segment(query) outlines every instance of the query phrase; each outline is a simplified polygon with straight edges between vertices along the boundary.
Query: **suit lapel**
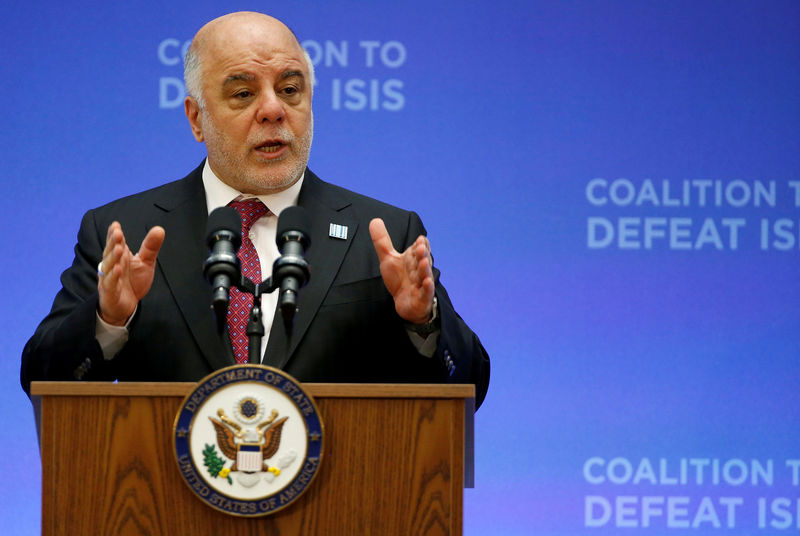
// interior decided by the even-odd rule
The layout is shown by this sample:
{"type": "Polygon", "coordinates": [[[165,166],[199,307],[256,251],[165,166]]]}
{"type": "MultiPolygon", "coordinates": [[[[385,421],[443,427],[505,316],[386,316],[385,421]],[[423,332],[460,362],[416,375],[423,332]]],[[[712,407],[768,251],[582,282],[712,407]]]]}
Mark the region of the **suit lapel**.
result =
{"type": "Polygon", "coordinates": [[[158,265],[184,319],[210,367],[214,370],[234,364],[216,331],[214,319],[210,307],[210,290],[202,275],[202,265],[207,253],[204,236],[207,219],[207,209],[204,189],[202,185],[202,165],[181,182],[182,190],[170,194],[155,202],[156,206],[164,212],[162,221],[156,223],[163,225],[166,231],[165,243],[158,257],[158,265]]]}
{"type": "Polygon", "coordinates": [[[297,205],[304,207],[309,216],[311,243],[306,255],[311,274],[308,285],[300,290],[298,298],[298,311],[295,317],[290,341],[286,336],[285,327],[281,316],[276,310],[263,364],[283,368],[292,357],[298,345],[306,333],[338,271],[357,231],[358,225],[357,220],[348,213],[349,202],[340,198],[332,188],[307,170],[300,196],[297,205]],[[331,223],[348,227],[347,239],[333,238],[328,235],[331,223]]]}

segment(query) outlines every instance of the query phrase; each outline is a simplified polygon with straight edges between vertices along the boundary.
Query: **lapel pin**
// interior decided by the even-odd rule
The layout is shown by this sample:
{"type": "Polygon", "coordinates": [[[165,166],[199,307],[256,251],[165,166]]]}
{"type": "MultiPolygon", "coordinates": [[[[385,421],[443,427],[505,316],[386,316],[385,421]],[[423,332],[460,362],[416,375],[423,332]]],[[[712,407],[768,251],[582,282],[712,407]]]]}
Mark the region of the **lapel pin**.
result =
{"type": "Polygon", "coordinates": [[[347,234],[348,228],[347,226],[331,223],[330,222],[329,231],[329,237],[345,240],[347,239],[347,234]]]}

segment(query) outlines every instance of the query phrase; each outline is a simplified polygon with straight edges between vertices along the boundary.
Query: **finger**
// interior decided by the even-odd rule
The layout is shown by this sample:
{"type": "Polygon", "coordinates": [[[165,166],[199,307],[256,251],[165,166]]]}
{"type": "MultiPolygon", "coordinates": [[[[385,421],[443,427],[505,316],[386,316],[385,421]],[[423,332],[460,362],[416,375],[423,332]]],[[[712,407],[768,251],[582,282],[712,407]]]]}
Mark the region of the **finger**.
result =
{"type": "Polygon", "coordinates": [[[433,274],[432,273],[430,259],[428,256],[422,256],[418,263],[418,270],[422,277],[427,277],[433,274]]]}
{"type": "Polygon", "coordinates": [[[113,231],[107,254],[104,257],[101,266],[103,273],[107,273],[113,270],[115,266],[119,263],[126,250],[121,229],[118,227],[113,231]]]}
{"type": "Polygon", "coordinates": [[[159,226],[154,226],[148,233],[142,242],[141,247],[137,255],[143,262],[151,264],[154,263],[160,250],[165,238],[165,230],[159,226]]]}
{"type": "Polygon", "coordinates": [[[424,293],[426,299],[426,303],[430,303],[432,305],[433,298],[435,289],[434,281],[432,276],[426,277],[423,283],[423,287],[424,293]]]}
{"type": "Polygon", "coordinates": [[[423,236],[418,237],[418,242],[421,248],[420,252],[420,256],[426,257],[430,259],[432,258],[431,254],[431,250],[430,243],[427,237],[423,236]]]}
{"type": "Polygon", "coordinates": [[[122,271],[122,269],[118,261],[117,256],[121,254],[122,250],[122,245],[118,245],[113,248],[106,263],[106,267],[104,270],[104,277],[100,279],[104,291],[110,296],[115,295],[122,271]]]}
{"type": "Polygon", "coordinates": [[[431,286],[433,286],[433,258],[432,256],[430,242],[427,237],[423,237],[424,247],[425,247],[424,260],[424,268],[427,278],[430,278],[431,282],[431,286]]]}
{"type": "Polygon", "coordinates": [[[115,237],[117,237],[119,241],[119,242],[123,247],[123,249],[128,249],[126,238],[122,228],[121,224],[117,222],[117,226],[118,230],[115,234],[115,237]]]}
{"type": "Polygon", "coordinates": [[[422,279],[432,273],[432,259],[431,259],[427,241],[424,237],[419,237],[413,246],[413,250],[415,262],[414,271],[416,272],[420,285],[422,279]]]}
{"type": "Polygon", "coordinates": [[[414,255],[419,259],[431,256],[430,249],[430,244],[426,236],[420,235],[411,246],[413,249],[414,255]]]}
{"type": "Polygon", "coordinates": [[[397,253],[393,246],[389,235],[383,220],[379,218],[375,218],[370,221],[369,230],[376,252],[380,260],[392,254],[397,254],[397,253]]]}
{"type": "Polygon", "coordinates": [[[424,260],[427,256],[427,250],[423,239],[420,236],[415,243],[415,254],[418,261],[424,260]]]}
{"type": "Polygon", "coordinates": [[[117,229],[121,229],[119,222],[115,221],[109,225],[107,230],[106,243],[106,249],[113,243],[114,235],[117,229]]]}
{"type": "Polygon", "coordinates": [[[407,258],[405,265],[408,280],[414,287],[418,288],[422,286],[424,280],[428,275],[428,263],[425,257],[420,258],[415,255],[414,252],[410,252],[407,258]]]}
{"type": "Polygon", "coordinates": [[[115,252],[116,248],[113,244],[113,234],[112,237],[108,242],[104,251],[99,270],[102,275],[101,280],[112,272],[116,261],[115,256],[115,252]]]}
{"type": "Polygon", "coordinates": [[[102,280],[100,290],[98,313],[104,321],[113,325],[124,325],[129,315],[116,311],[120,306],[122,294],[122,284],[121,279],[123,275],[123,265],[117,264],[102,280]]]}
{"type": "Polygon", "coordinates": [[[119,227],[119,223],[115,221],[110,224],[108,228],[107,233],[105,244],[103,251],[103,257],[101,266],[101,271],[105,273],[111,270],[110,266],[106,265],[105,262],[106,260],[111,254],[115,245],[115,238],[116,232],[119,227]]]}
{"type": "Polygon", "coordinates": [[[127,246],[123,232],[120,223],[115,221],[109,227],[109,232],[103,259],[101,262],[101,270],[104,274],[113,270],[114,265],[122,258],[127,250],[127,246]]]}
{"type": "Polygon", "coordinates": [[[122,244],[118,246],[119,250],[115,249],[115,253],[117,260],[114,269],[120,269],[120,280],[124,282],[130,273],[128,272],[132,255],[126,244],[122,244]]]}
{"type": "Polygon", "coordinates": [[[415,288],[412,300],[411,309],[415,311],[414,317],[417,323],[423,323],[429,320],[431,316],[434,292],[434,283],[432,277],[426,277],[421,281],[420,285],[415,288]]]}

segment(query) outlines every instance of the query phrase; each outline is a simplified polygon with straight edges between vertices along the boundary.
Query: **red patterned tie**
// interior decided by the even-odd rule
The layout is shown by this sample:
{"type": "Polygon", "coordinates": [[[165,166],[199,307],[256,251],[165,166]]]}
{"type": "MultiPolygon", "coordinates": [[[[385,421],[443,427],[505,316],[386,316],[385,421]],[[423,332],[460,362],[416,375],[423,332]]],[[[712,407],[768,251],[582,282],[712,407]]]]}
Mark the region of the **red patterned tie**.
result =
{"type": "MultiPolygon", "coordinates": [[[[258,199],[248,199],[240,201],[233,201],[228,204],[240,214],[242,225],[242,242],[238,254],[241,264],[242,274],[256,284],[262,281],[259,257],[249,235],[252,224],[263,216],[269,213],[268,208],[258,199]]],[[[248,338],[246,330],[252,305],[252,294],[242,292],[237,288],[231,288],[227,317],[228,328],[235,358],[237,363],[247,363],[248,355],[248,338]]]]}

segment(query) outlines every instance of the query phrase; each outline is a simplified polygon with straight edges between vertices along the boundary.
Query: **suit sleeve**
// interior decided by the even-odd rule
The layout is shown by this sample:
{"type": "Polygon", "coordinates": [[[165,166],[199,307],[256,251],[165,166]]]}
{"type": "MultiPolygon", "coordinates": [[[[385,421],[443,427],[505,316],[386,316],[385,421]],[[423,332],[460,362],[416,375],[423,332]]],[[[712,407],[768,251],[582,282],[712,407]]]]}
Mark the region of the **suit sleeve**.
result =
{"type": "MultiPolygon", "coordinates": [[[[438,361],[442,368],[447,383],[474,383],[476,390],[476,410],[483,401],[487,393],[490,375],[490,363],[489,356],[478,338],[457,313],[440,279],[440,271],[434,267],[435,293],[438,303],[441,328],[436,350],[432,358],[438,361]]],[[[411,213],[409,228],[405,246],[407,247],[420,235],[426,235],[425,229],[417,213],[411,213]]]]}
{"type": "Polygon", "coordinates": [[[73,263],[61,276],[62,287],[56,296],[50,312],[27,343],[23,351],[20,377],[23,389],[30,395],[30,382],[40,380],[54,381],[79,379],[92,380],[114,380],[113,361],[106,361],[95,337],[98,299],[96,267],[102,257],[104,232],[98,230],[94,212],[90,211],[83,218],[79,232],[73,263]]]}

